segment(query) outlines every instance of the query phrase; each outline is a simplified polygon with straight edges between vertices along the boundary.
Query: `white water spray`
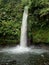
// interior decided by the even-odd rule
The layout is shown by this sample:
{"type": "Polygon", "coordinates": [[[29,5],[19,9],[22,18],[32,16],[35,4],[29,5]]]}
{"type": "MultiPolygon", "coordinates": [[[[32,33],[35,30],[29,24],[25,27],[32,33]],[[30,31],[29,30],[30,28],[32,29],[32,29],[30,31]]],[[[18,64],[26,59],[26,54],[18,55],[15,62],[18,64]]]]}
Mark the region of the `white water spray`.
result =
{"type": "Polygon", "coordinates": [[[25,6],[23,16],[22,20],[21,33],[20,42],[20,46],[25,47],[27,46],[27,22],[28,12],[28,8],[29,7],[25,6]]]}

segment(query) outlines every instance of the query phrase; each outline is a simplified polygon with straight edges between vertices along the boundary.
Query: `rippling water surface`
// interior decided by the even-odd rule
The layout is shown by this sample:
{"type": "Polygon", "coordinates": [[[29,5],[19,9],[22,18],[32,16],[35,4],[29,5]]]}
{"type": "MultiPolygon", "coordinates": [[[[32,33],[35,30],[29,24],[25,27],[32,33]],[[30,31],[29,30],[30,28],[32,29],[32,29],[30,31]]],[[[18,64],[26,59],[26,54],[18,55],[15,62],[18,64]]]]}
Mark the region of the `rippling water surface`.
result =
{"type": "MultiPolygon", "coordinates": [[[[42,52],[41,53],[42,49],[34,49],[34,51],[32,52],[22,53],[16,54],[18,53],[11,54],[13,53],[4,52],[0,52],[0,65],[49,65],[49,52],[42,52]]],[[[44,51],[44,50],[43,49],[43,51],[44,51]]]]}

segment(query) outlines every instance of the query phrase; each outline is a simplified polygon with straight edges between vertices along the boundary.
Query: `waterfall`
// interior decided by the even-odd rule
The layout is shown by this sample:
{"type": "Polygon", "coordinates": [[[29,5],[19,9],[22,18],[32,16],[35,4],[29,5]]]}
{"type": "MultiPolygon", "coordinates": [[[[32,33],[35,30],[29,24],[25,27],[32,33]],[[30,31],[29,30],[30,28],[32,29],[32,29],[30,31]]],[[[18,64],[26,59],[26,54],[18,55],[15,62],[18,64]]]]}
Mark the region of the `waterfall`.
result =
{"type": "Polygon", "coordinates": [[[28,12],[28,8],[29,7],[25,6],[23,16],[22,20],[21,33],[20,42],[20,46],[25,47],[27,46],[27,22],[28,12]]]}
{"type": "Polygon", "coordinates": [[[24,53],[22,54],[27,53],[29,52],[30,53],[37,53],[35,54],[40,53],[44,53],[42,52],[46,53],[44,52],[49,52],[48,50],[40,49],[36,49],[38,48],[34,49],[34,45],[33,47],[27,47],[27,21],[28,13],[28,9],[27,5],[24,9],[23,17],[22,21],[21,32],[20,41],[20,45],[19,45],[15,47],[7,48],[3,48],[0,52],[6,52],[12,54],[17,54],[18,53],[19,54],[24,53]]]}

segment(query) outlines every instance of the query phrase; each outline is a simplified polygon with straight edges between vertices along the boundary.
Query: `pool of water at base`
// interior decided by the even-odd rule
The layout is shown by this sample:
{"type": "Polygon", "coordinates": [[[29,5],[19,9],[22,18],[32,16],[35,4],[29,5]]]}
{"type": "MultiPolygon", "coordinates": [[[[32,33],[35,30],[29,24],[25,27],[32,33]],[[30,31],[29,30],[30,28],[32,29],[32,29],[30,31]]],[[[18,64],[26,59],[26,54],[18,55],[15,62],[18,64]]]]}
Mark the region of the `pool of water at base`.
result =
{"type": "Polygon", "coordinates": [[[46,52],[39,54],[31,52],[20,54],[11,54],[4,52],[0,52],[0,65],[49,65],[49,53],[46,52]]]}

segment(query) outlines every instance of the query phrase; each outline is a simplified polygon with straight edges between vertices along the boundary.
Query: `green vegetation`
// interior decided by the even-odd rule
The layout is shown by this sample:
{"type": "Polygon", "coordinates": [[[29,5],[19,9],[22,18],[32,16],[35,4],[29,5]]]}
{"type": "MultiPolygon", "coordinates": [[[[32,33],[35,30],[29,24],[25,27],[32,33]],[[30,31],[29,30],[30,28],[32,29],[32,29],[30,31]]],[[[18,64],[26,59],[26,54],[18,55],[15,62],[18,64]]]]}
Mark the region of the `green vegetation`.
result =
{"type": "Polygon", "coordinates": [[[29,21],[28,19],[29,23],[30,26],[29,27],[30,29],[29,30],[32,37],[33,42],[38,42],[36,43],[42,42],[49,43],[49,0],[32,0],[31,3],[29,10],[29,19],[28,17],[29,21]]]}
{"type": "Polygon", "coordinates": [[[26,0],[0,0],[0,44],[4,44],[5,42],[5,44],[13,42],[13,43],[18,44],[20,42],[20,38],[21,28],[22,16],[24,8],[24,6],[28,5],[29,6],[29,10],[28,23],[28,39],[30,40],[30,44],[31,43],[35,42],[33,43],[38,42],[36,43],[42,42],[49,43],[49,0],[28,0],[30,1],[26,0]],[[11,40],[13,41],[10,41],[11,40]]]}
{"type": "Polygon", "coordinates": [[[4,40],[5,42],[2,42],[2,43],[0,42],[1,44],[4,44],[4,43],[7,44],[7,42],[11,43],[12,41],[9,42],[8,40],[13,40],[14,41],[14,43],[19,43],[19,40],[20,40],[21,21],[22,21],[23,7],[20,1],[17,0],[2,0],[0,1],[0,39],[1,39],[1,41],[3,41],[4,40]],[[14,40],[16,40],[16,42],[14,40]],[[7,42],[6,42],[7,41],[7,42]]]}

